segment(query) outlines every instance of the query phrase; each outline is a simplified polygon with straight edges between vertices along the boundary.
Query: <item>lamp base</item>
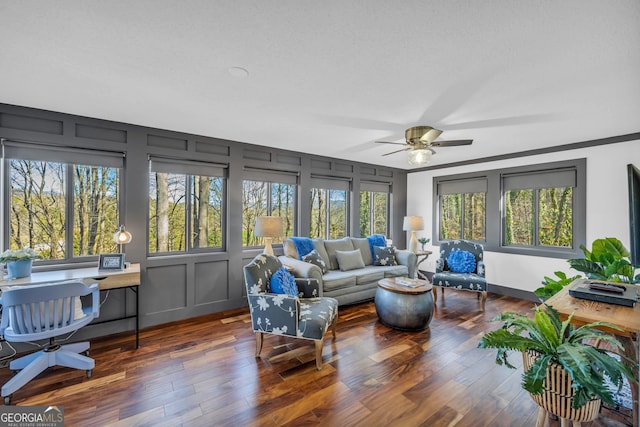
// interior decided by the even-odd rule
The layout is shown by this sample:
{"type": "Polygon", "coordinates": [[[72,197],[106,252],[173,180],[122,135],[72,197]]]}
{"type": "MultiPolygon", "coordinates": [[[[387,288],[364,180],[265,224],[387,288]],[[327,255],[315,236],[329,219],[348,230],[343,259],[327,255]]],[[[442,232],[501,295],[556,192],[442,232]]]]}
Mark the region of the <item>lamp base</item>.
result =
{"type": "Polygon", "coordinates": [[[272,238],[268,237],[264,237],[265,249],[264,247],[263,253],[271,256],[275,256],[273,251],[272,244],[272,238]]]}
{"type": "Polygon", "coordinates": [[[416,231],[411,230],[411,236],[410,240],[409,249],[411,252],[417,253],[418,251],[418,244],[416,235],[416,231]]]}

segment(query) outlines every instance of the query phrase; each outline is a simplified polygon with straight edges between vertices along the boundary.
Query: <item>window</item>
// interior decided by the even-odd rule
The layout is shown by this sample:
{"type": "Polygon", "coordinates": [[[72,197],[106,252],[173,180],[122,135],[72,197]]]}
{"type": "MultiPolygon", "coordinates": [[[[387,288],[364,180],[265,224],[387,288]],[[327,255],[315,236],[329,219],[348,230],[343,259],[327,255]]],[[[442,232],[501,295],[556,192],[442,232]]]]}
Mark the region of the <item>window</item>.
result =
{"type": "Polygon", "coordinates": [[[463,239],[477,241],[486,241],[486,202],[487,182],[485,178],[477,179],[465,179],[439,182],[437,186],[439,211],[439,240],[463,239]]]}
{"type": "Polygon", "coordinates": [[[571,248],[573,244],[573,189],[576,184],[576,172],[573,168],[568,170],[553,170],[540,173],[528,173],[503,175],[502,179],[504,191],[503,198],[505,216],[504,225],[504,245],[535,246],[549,246],[571,248]]]}
{"type": "Polygon", "coordinates": [[[389,198],[389,183],[361,182],[360,201],[360,236],[365,236],[375,234],[379,234],[388,235],[388,224],[389,198]]]}
{"type": "Polygon", "coordinates": [[[310,192],[310,208],[311,214],[309,235],[313,238],[318,237],[326,239],[335,239],[344,237],[348,235],[347,224],[347,211],[348,201],[347,197],[349,185],[349,181],[329,179],[313,179],[314,186],[310,192]]]}
{"type": "Polygon", "coordinates": [[[434,245],[442,240],[457,239],[468,239],[482,242],[486,250],[492,251],[561,258],[566,259],[582,255],[579,249],[580,244],[586,243],[586,159],[577,159],[566,161],[434,178],[434,245]]]}
{"type": "Polygon", "coordinates": [[[161,253],[182,252],[200,249],[222,249],[224,236],[223,229],[223,216],[225,185],[225,170],[223,166],[201,162],[195,162],[151,157],[149,184],[149,253],[161,253]]]}
{"type": "Polygon", "coordinates": [[[273,238],[273,243],[282,243],[283,239],[293,235],[294,225],[294,215],[296,204],[295,195],[296,185],[291,183],[271,182],[263,181],[245,180],[243,183],[243,231],[242,240],[243,246],[257,246],[261,244],[261,238],[254,235],[254,229],[257,217],[270,215],[283,218],[283,236],[278,238],[273,238]]]}
{"type": "Polygon", "coordinates": [[[5,216],[9,219],[8,241],[3,244],[11,249],[29,247],[37,251],[42,261],[68,261],[74,258],[113,252],[118,250],[112,236],[119,226],[119,203],[120,171],[123,166],[124,153],[116,153],[4,141],[4,155],[8,181],[5,216]]]}

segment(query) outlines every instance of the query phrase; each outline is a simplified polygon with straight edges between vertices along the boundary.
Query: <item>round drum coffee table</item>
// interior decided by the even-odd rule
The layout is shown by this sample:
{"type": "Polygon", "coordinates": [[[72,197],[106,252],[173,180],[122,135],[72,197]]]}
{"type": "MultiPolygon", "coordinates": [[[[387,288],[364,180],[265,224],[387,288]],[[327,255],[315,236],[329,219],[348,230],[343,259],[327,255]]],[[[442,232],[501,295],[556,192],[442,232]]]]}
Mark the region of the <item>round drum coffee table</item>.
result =
{"type": "Polygon", "coordinates": [[[427,328],[433,316],[433,310],[434,306],[432,292],[432,286],[427,280],[421,280],[411,279],[417,286],[407,286],[396,283],[396,279],[401,280],[409,280],[406,278],[386,278],[379,281],[375,297],[375,305],[380,322],[389,327],[401,330],[412,331],[421,330],[427,328]]]}

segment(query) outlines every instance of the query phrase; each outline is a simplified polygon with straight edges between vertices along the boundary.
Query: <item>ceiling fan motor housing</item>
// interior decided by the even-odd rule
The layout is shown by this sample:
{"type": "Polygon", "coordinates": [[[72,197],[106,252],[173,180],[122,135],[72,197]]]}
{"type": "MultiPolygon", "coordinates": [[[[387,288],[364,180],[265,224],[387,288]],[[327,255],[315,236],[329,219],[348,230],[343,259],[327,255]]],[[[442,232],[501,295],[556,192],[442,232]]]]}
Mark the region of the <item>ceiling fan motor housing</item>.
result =
{"type": "Polygon", "coordinates": [[[407,143],[414,146],[427,146],[437,138],[442,132],[433,128],[430,126],[417,126],[406,129],[405,134],[405,138],[407,143]]]}

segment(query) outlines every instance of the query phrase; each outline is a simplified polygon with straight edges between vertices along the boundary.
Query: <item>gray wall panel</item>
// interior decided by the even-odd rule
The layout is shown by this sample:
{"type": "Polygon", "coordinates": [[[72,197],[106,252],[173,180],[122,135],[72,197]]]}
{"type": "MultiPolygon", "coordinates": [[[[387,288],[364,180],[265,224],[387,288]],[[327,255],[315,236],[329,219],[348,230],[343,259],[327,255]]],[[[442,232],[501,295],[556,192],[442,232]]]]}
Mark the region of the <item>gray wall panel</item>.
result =
{"type": "Polygon", "coordinates": [[[223,301],[229,299],[229,286],[228,261],[218,261],[216,262],[199,262],[195,263],[195,305],[205,304],[215,302],[223,301]]]}

